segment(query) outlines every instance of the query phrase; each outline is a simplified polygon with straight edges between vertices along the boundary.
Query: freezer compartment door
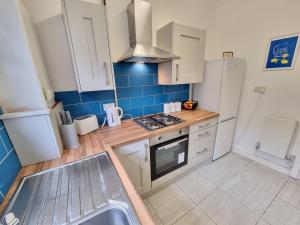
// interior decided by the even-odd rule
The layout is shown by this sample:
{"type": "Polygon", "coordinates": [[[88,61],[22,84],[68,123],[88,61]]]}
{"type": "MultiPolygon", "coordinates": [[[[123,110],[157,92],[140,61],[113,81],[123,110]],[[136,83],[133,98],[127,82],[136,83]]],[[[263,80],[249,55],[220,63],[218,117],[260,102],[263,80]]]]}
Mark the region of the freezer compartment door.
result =
{"type": "Polygon", "coordinates": [[[219,123],[230,118],[236,117],[239,105],[241,92],[243,84],[244,78],[245,63],[243,59],[228,59],[224,61],[224,66],[222,82],[221,91],[220,102],[220,106],[219,113],[220,111],[219,123]]]}
{"type": "Polygon", "coordinates": [[[235,125],[235,119],[230,119],[232,120],[228,120],[219,124],[218,124],[214,152],[213,156],[213,160],[215,160],[223,156],[229,152],[231,151],[232,146],[232,142],[234,133],[235,125]]]}

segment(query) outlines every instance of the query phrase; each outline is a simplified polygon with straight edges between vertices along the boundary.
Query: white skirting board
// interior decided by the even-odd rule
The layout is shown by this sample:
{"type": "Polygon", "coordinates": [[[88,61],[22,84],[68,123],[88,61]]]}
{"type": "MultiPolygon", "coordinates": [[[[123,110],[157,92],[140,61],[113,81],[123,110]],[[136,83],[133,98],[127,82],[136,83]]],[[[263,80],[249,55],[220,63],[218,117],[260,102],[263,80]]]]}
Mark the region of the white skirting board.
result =
{"type": "Polygon", "coordinates": [[[262,134],[257,146],[257,156],[258,156],[285,167],[290,168],[293,166],[294,157],[289,156],[289,152],[291,145],[297,126],[297,120],[283,117],[281,116],[269,116],[266,121],[262,134]]]}
{"type": "Polygon", "coordinates": [[[297,177],[292,175],[290,169],[283,167],[270,161],[263,158],[257,156],[254,149],[242,149],[237,147],[233,147],[232,152],[234,152],[245,157],[250,159],[258,163],[262,164],[280,172],[291,176],[292,177],[297,178],[297,177]]]}

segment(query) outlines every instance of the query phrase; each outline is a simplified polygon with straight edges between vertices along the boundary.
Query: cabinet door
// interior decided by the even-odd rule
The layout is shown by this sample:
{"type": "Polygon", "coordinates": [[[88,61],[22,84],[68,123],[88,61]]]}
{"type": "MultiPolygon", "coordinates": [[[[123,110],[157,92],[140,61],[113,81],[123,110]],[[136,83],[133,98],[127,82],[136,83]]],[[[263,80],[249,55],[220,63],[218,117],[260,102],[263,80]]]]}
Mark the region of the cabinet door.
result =
{"type": "Polygon", "coordinates": [[[205,44],[206,32],[202,30],[181,25],[177,24],[174,24],[174,54],[175,54],[181,57],[181,59],[175,60],[173,62],[172,69],[174,74],[173,77],[175,77],[175,81],[177,84],[186,83],[201,83],[203,79],[204,65],[205,48],[205,44]]]}
{"type": "Polygon", "coordinates": [[[127,173],[130,179],[137,191],[141,194],[148,192],[151,188],[150,166],[149,143],[149,139],[130,144],[114,149],[115,152],[127,173]]]}
{"type": "Polygon", "coordinates": [[[113,82],[112,75],[113,73],[110,54],[108,37],[104,5],[90,3],[79,0],[64,0],[66,17],[67,21],[71,47],[73,55],[73,60],[77,81],[78,88],[80,92],[113,89],[113,82]]]}

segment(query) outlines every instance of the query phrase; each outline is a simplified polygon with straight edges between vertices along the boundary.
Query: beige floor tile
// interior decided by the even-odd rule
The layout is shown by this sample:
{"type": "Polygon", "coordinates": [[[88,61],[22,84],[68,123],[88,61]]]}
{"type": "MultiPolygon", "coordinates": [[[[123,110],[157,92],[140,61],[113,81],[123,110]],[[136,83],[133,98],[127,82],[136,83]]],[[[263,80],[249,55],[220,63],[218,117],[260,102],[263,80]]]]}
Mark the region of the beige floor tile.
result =
{"type": "Polygon", "coordinates": [[[241,176],[237,175],[221,186],[221,188],[228,193],[234,198],[239,201],[257,214],[262,215],[264,211],[265,211],[272,201],[274,199],[275,195],[268,192],[252,184],[241,176]]]}
{"type": "Polygon", "coordinates": [[[286,225],[286,224],[291,218],[293,212],[295,208],[284,201],[278,198],[276,198],[266,212],[263,217],[263,219],[272,225],[286,225]]]}
{"type": "Polygon", "coordinates": [[[221,184],[221,189],[225,191],[237,200],[242,201],[249,193],[255,189],[255,186],[250,183],[246,180],[244,180],[239,174],[233,177],[222,185],[221,184]]]}
{"type": "Polygon", "coordinates": [[[149,199],[145,199],[143,200],[145,205],[147,208],[149,213],[156,225],[162,225],[162,223],[155,211],[152,207],[148,200],[149,199]]]}
{"type": "Polygon", "coordinates": [[[300,209],[300,186],[296,184],[291,182],[292,181],[288,181],[280,192],[279,195],[279,197],[283,200],[284,200],[292,205],[297,208],[300,209]]]}
{"type": "Polygon", "coordinates": [[[225,168],[214,163],[201,168],[200,168],[197,170],[200,175],[206,178],[216,185],[218,186],[223,184],[227,181],[239,173],[237,171],[225,168]]]}
{"type": "Polygon", "coordinates": [[[250,209],[254,212],[259,215],[262,215],[270,205],[276,195],[274,194],[272,194],[260,188],[256,187],[250,192],[249,192],[247,196],[241,201],[246,207],[250,209]]]}
{"type": "Polygon", "coordinates": [[[155,210],[159,218],[160,218],[164,225],[172,224],[173,223],[194,207],[194,203],[186,196],[184,194],[180,189],[173,184],[156,193],[149,197],[148,198],[149,201],[151,205],[155,210]]]}
{"type": "Polygon", "coordinates": [[[187,175],[176,182],[176,184],[192,201],[196,204],[198,204],[203,200],[217,188],[217,186],[210,182],[208,179],[201,176],[196,172],[187,175]]]}
{"type": "Polygon", "coordinates": [[[246,167],[248,164],[252,162],[252,161],[244,157],[240,156],[239,155],[234,153],[231,153],[213,162],[215,164],[222,167],[236,171],[239,171],[246,167]]]}
{"type": "Polygon", "coordinates": [[[294,209],[290,217],[285,225],[299,225],[300,223],[300,211],[298,209],[294,209]]]}
{"type": "Polygon", "coordinates": [[[228,194],[222,190],[218,189],[217,191],[212,194],[202,202],[198,205],[216,224],[221,225],[255,225],[260,217],[255,214],[249,209],[233,198],[228,194]]]}
{"type": "Polygon", "coordinates": [[[253,162],[249,164],[241,171],[241,176],[249,182],[273,194],[277,194],[286,182],[288,178],[287,176],[271,169],[263,165],[259,164],[255,162],[253,162]]]}
{"type": "Polygon", "coordinates": [[[175,221],[174,225],[216,225],[206,214],[202,212],[202,211],[199,207],[195,207],[195,208],[186,214],[182,217],[176,222],[175,221]]]}

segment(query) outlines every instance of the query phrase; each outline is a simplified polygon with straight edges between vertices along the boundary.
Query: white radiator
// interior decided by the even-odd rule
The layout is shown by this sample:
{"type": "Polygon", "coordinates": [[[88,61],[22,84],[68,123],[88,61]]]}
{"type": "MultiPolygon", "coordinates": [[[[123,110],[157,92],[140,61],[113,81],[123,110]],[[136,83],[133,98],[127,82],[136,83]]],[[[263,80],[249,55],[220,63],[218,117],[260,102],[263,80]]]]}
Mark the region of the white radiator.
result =
{"type": "Polygon", "coordinates": [[[278,116],[269,116],[265,124],[259,143],[258,148],[257,155],[273,162],[281,165],[287,167],[291,167],[291,158],[288,157],[289,150],[297,127],[297,120],[282,117],[278,116]]]}

